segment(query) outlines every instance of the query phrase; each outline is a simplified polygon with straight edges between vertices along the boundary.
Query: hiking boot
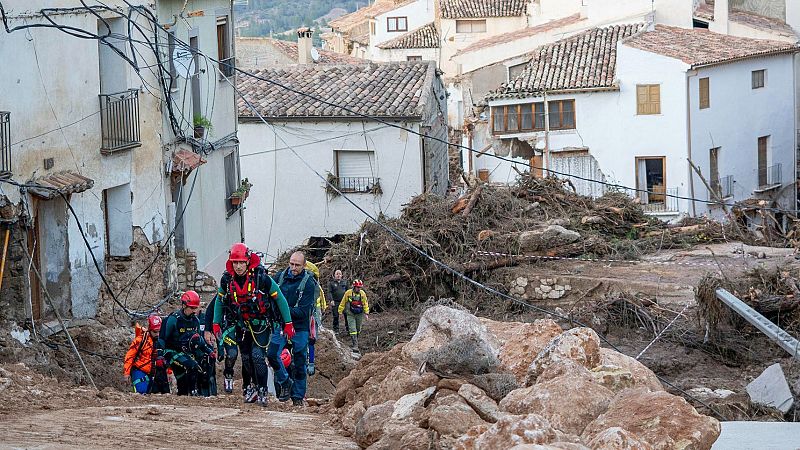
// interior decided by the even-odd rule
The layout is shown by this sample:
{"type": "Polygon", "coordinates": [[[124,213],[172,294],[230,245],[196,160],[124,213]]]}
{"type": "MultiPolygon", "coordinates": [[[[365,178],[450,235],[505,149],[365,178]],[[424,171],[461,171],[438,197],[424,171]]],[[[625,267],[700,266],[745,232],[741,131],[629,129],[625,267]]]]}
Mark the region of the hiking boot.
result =
{"type": "Polygon", "coordinates": [[[244,403],[255,403],[258,397],[258,393],[255,388],[251,385],[244,389],[244,403]]]}
{"type": "Polygon", "coordinates": [[[353,352],[359,353],[358,342],[357,335],[351,335],[351,348],[353,352]]]}
{"type": "Polygon", "coordinates": [[[268,393],[265,387],[259,387],[257,392],[257,402],[260,406],[265,407],[267,406],[268,400],[268,393]]]}
{"type": "Polygon", "coordinates": [[[292,402],[293,406],[304,406],[304,402],[303,399],[292,399],[292,402]]]}
{"type": "Polygon", "coordinates": [[[227,393],[232,393],[233,391],[234,381],[232,377],[225,377],[224,382],[224,391],[227,393]]]}
{"type": "Polygon", "coordinates": [[[290,397],[291,388],[293,383],[291,379],[287,379],[283,384],[278,384],[279,389],[277,393],[277,397],[279,401],[284,402],[289,401],[290,397]]]}
{"type": "Polygon", "coordinates": [[[307,375],[309,375],[310,376],[315,374],[315,363],[309,363],[307,367],[307,375]]]}

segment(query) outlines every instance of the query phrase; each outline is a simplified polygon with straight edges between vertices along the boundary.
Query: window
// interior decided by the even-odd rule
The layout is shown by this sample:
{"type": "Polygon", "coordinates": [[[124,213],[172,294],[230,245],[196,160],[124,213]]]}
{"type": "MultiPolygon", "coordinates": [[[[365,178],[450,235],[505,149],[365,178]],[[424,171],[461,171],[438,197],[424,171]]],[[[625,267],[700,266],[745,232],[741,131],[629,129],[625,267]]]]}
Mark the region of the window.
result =
{"type": "Polygon", "coordinates": [[[407,56],[407,61],[422,61],[422,56],[414,55],[412,56],[407,56]]]}
{"type": "Polygon", "coordinates": [[[236,161],[237,159],[237,151],[233,151],[224,157],[225,187],[226,196],[225,201],[227,214],[230,216],[239,208],[239,205],[234,205],[231,199],[232,194],[239,188],[239,179],[236,161]]]}
{"type": "Polygon", "coordinates": [[[378,178],[374,176],[376,172],[375,155],[373,151],[336,150],[335,152],[336,174],[336,182],[337,188],[343,192],[358,193],[377,193],[379,189],[378,178]]]}
{"type": "Polygon", "coordinates": [[[486,20],[485,19],[481,20],[456,20],[456,33],[481,33],[486,32],[486,20]]]}
{"type": "MultiPolygon", "coordinates": [[[[545,130],[545,110],[543,102],[525,104],[497,106],[491,108],[493,130],[494,134],[512,133],[545,130]]],[[[555,130],[576,129],[574,99],[552,101],[548,101],[549,117],[549,130],[555,130]]]]}
{"type": "Polygon", "coordinates": [[[103,190],[103,197],[106,231],[106,246],[107,254],[111,256],[126,257],[131,255],[131,246],[133,242],[132,201],[132,194],[130,190],[130,184],[126,184],[103,190]]]}
{"type": "Polygon", "coordinates": [[[371,35],[375,35],[376,33],[376,25],[374,21],[371,21],[369,25],[370,25],[370,33],[371,35]]]}
{"type": "Polygon", "coordinates": [[[637,115],[661,114],[660,105],[660,85],[654,84],[648,85],[637,85],[637,115]]]}
{"type": "Polygon", "coordinates": [[[758,137],[757,158],[758,180],[759,187],[768,186],[768,142],[769,138],[768,136],[758,137]]]}
{"type": "Polygon", "coordinates": [[[387,17],[387,30],[390,32],[401,32],[408,31],[407,17],[387,17]]]}
{"type": "Polygon", "coordinates": [[[758,70],[752,71],[752,89],[757,89],[765,87],[765,82],[766,70],[762,69],[763,70],[758,70]]]}
{"type": "Polygon", "coordinates": [[[219,68],[224,76],[229,77],[234,74],[234,58],[231,57],[231,49],[230,36],[227,16],[217,17],[217,37],[218,53],[217,58],[219,62],[219,68]]]}
{"type": "Polygon", "coordinates": [[[519,64],[513,65],[508,67],[508,81],[514,80],[516,78],[521,75],[528,63],[529,62],[524,62],[519,64]]]}
{"type": "Polygon", "coordinates": [[[636,186],[639,198],[642,204],[646,204],[659,203],[664,204],[666,200],[665,165],[665,157],[636,157],[636,186]]]}
{"type": "Polygon", "coordinates": [[[699,109],[706,109],[710,107],[709,77],[699,79],[699,109]]]}

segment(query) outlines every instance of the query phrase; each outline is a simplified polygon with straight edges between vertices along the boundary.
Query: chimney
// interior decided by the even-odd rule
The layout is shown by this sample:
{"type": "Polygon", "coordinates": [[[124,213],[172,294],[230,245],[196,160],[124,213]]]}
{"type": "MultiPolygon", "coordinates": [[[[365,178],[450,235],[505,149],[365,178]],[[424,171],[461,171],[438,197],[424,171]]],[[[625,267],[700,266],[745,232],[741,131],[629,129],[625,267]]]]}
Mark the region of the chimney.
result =
{"type": "Polygon", "coordinates": [[[307,64],[312,62],[312,40],[313,30],[307,27],[302,27],[297,29],[298,41],[298,64],[307,64]]]}
{"type": "MultiPolygon", "coordinates": [[[[714,0],[714,27],[713,31],[724,34],[728,34],[729,6],[729,0],[714,0]]],[[[708,3],[708,0],[705,1],[708,3]]]]}

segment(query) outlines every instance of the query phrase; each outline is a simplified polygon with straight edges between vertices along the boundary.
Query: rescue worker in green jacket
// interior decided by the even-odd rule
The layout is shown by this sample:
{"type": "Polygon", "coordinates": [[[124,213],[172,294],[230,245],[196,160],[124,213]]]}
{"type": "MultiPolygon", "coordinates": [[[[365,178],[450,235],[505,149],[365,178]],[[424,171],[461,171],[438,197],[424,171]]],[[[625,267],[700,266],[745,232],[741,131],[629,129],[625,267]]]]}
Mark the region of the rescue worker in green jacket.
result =
{"type": "Polygon", "coordinates": [[[351,338],[351,347],[354,352],[359,352],[358,343],[358,337],[361,331],[363,322],[369,315],[369,306],[366,293],[363,289],[363,282],[358,279],[354,280],[352,289],[347,290],[344,295],[338,309],[338,313],[344,313],[346,318],[351,338]]]}

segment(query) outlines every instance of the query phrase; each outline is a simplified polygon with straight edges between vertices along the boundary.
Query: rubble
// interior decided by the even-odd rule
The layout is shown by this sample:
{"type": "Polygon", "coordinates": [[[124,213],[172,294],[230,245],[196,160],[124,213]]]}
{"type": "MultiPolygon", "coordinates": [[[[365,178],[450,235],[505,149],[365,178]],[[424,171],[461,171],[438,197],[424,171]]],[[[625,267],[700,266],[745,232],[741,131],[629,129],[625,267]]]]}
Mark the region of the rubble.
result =
{"type": "Polygon", "coordinates": [[[423,312],[416,334],[410,342],[398,345],[388,352],[367,354],[337,387],[332,406],[333,423],[346,434],[353,434],[363,448],[390,448],[406,436],[409,448],[452,448],[467,449],[490,448],[506,449],[526,445],[543,445],[547,448],[619,448],[642,449],[682,448],[709,449],[720,432],[719,422],[698,412],[683,399],[674,396],[653,385],[654,375],[638,362],[599,345],[599,340],[592,330],[580,327],[562,331],[553,321],[538,321],[534,323],[504,323],[476,317],[461,310],[438,305],[423,312]],[[463,352],[495,357],[497,362],[491,366],[479,365],[492,371],[479,374],[464,369],[459,358],[443,359],[440,354],[452,351],[449,345],[454,339],[477,348],[463,352]],[[490,376],[516,388],[505,392],[481,388],[490,376]],[[523,355],[533,349],[538,351],[526,368],[513,361],[513,355],[523,355]],[[439,364],[432,368],[427,358],[436,358],[439,364]],[[519,386],[518,381],[527,381],[527,386],[519,386]]]}
{"type": "Polygon", "coordinates": [[[759,404],[775,408],[785,414],[791,409],[794,403],[794,399],[782,369],[779,363],[775,363],[767,368],[757,378],[747,385],[746,390],[753,402],[759,404]]]}

